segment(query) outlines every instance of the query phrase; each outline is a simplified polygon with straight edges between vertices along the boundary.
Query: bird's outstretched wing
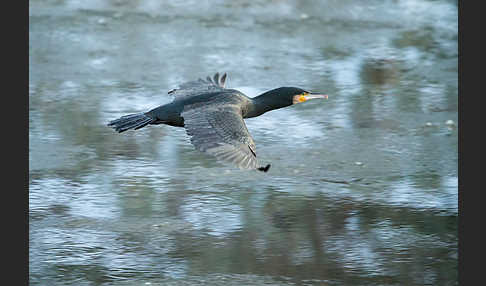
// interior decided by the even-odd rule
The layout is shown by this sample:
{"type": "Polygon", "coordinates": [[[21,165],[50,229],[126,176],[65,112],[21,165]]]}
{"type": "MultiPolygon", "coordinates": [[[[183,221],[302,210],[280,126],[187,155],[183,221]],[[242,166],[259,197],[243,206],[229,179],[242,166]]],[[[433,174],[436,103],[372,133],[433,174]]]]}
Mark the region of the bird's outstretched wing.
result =
{"type": "Polygon", "coordinates": [[[227,75],[225,73],[220,77],[219,73],[216,73],[212,78],[209,76],[205,79],[200,79],[193,81],[187,82],[180,85],[179,88],[173,89],[167,93],[175,96],[174,100],[184,99],[188,97],[196,96],[200,94],[209,92],[214,91],[222,91],[225,87],[225,83],[227,75]]]}
{"type": "Polygon", "coordinates": [[[233,163],[243,169],[258,169],[266,172],[269,166],[265,168],[259,166],[256,156],[256,151],[255,144],[244,122],[241,112],[237,106],[228,104],[212,104],[208,105],[190,105],[185,107],[182,115],[186,131],[191,138],[192,144],[199,150],[215,156],[219,160],[233,163]]]}

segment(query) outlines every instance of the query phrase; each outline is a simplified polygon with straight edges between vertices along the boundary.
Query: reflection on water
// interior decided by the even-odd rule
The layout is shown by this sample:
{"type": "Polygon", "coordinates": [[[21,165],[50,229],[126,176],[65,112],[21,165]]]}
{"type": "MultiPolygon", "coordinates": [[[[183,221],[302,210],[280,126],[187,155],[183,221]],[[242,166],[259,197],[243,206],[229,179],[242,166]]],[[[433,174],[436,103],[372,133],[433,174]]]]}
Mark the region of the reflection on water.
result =
{"type": "Polygon", "coordinates": [[[29,1],[29,280],[32,285],[413,285],[457,285],[458,156],[457,151],[457,2],[416,0],[384,1],[248,1],[49,1],[29,1]],[[186,80],[217,72],[228,72],[227,85],[253,96],[275,87],[293,85],[329,94],[328,101],[312,102],[271,112],[246,121],[262,160],[273,164],[269,173],[243,171],[217,162],[211,157],[195,151],[183,129],[166,126],[149,127],[117,135],[105,123],[124,114],[146,110],[171,101],[166,92],[186,80]]]}

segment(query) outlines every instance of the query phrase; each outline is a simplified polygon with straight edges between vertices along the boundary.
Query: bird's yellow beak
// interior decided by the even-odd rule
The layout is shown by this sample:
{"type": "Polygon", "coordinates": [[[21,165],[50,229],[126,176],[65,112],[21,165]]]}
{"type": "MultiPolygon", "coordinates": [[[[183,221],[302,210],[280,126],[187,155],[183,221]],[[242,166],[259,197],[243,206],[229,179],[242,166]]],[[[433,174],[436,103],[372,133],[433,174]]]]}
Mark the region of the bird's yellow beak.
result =
{"type": "Polygon", "coordinates": [[[317,99],[319,98],[324,99],[328,99],[328,95],[322,94],[307,93],[303,93],[303,94],[298,95],[295,97],[294,98],[294,103],[299,103],[304,102],[311,99],[317,99]]]}
{"type": "Polygon", "coordinates": [[[307,100],[320,98],[323,99],[328,99],[328,95],[322,94],[317,94],[309,93],[304,95],[306,101],[307,100]]]}

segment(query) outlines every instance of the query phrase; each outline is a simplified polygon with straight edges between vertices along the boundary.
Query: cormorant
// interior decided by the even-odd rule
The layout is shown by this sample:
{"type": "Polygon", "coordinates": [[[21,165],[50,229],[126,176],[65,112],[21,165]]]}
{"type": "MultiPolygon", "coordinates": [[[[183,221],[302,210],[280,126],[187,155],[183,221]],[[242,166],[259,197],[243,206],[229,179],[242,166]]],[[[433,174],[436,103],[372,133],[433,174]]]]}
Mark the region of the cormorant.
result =
{"type": "Polygon", "coordinates": [[[171,90],[167,93],[176,96],[172,102],[158,107],[146,112],[122,116],[118,119],[109,122],[108,125],[120,133],[130,129],[137,130],[149,124],[165,124],[178,127],[185,127],[187,133],[191,138],[192,144],[199,150],[215,156],[219,160],[230,162],[242,169],[255,169],[266,172],[270,167],[270,163],[264,167],[257,162],[255,144],[244,122],[244,118],[250,118],[258,116],[266,112],[317,98],[327,98],[327,95],[313,93],[297,87],[282,87],[271,90],[253,98],[249,97],[237,90],[225,88],[226,73],[221,76],[217,73],[213,76],[181,84],[179,88],[171,90]]]}

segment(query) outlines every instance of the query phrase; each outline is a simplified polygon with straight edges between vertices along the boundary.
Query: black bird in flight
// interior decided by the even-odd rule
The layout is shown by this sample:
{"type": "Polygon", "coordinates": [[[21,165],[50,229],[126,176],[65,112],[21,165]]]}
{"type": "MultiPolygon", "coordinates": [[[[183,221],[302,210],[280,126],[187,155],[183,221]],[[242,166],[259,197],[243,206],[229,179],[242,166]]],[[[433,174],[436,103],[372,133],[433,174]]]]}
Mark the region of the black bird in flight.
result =
{"type": "Polygon", "coordinates": [[[295,87],[282,87],[271,90],[252,98],[247,96],[238,90],[225,88],[226,73],[221,76],[217,72],[212,78],[208,76],[205,80],[201,79],[181,84],[179,88],[171,90],[167,93],[176,96],[172,102],[158,107],[146,112],[122,116],[118,119],[111,121],[107,124],[120,133],[132,129],[137,130],[149,124],[165,124],[178,127],[184,127],[191,138],[192,144],[199,150],[212,155],[222,161],[230,162],[242,169],[254,169],[267,172],[271,165],[261,166],[256,157],[256,149],[254,141],[246,127],[244,119],[258,116],[266,112],[306,101],[312,99],[327,98],[327,95],[314,93],[295,87]]]}

